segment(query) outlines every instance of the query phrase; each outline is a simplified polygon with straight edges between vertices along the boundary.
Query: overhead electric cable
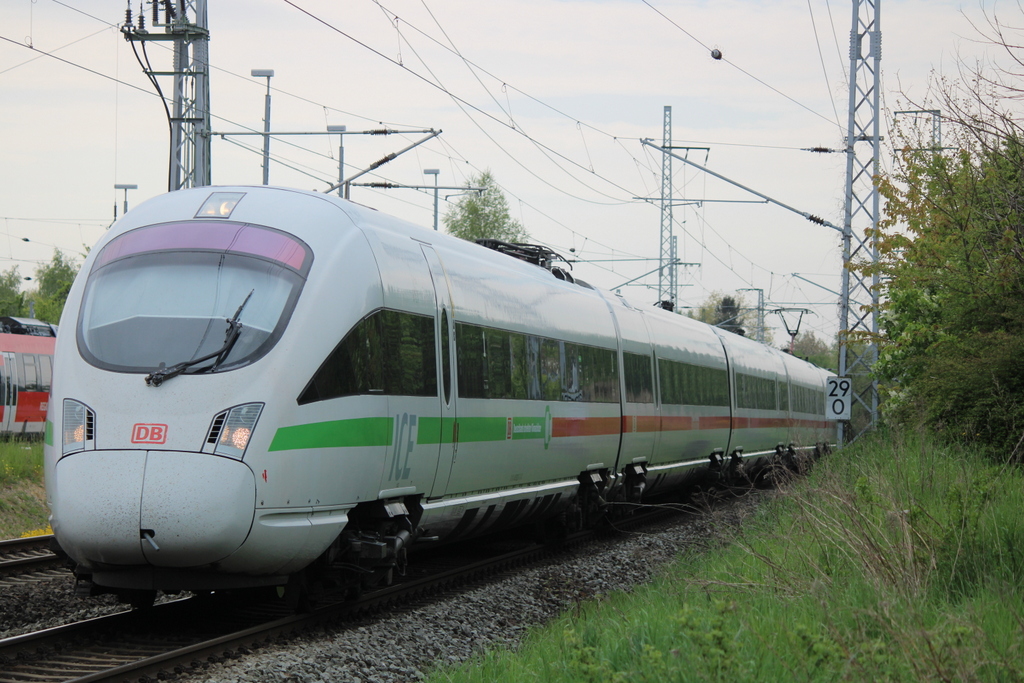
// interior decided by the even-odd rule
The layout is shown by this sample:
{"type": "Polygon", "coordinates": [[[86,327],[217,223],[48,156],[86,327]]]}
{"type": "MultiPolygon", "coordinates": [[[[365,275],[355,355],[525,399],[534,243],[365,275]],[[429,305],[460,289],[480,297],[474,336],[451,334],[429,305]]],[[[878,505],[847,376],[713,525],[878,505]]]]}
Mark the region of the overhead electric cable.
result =
{"type": "Polygon", "coordinates": [[[833,109],[837,126],[841,126],[840,118],[836,106],[834,96],[833,98],[827,71],[814,17],[811,0],[807,0],[807,4],[810,16],[811,23],[819,58],[826,84],[829,100],[833,109]]]}
{"type": "MultiPolygon", "coordinates": [[[[55,52],[59,51],[100,34],[109,30],[105,28],[63,45],[51,51],[51,52],[55,52]]],[[[35,57],[1,70],[0,71],[0,75],[31,63],[47,55],[44,52],[35,57]]]]}
{"type": "MultiPolygon", "coordinates": [[[[533,138],[511,125],[502,121],[490,113],[483,110],[440,85],[367,44],[363,42],[322,18],[300,6],[292,0],[281,0],[315,21],[398,67],[430,86],[439,90],[455,101],[475,111],[505,128],[521,135],[536,145],[574,165],[585,171],[590,172],[583,165],[533,138]]],[[[631,192],[610,179],[595,173],[594,175],[622,192],[627,196],[634,196],[631,192]]],[[[564,189],[551,185],[555,189],[565,193],[564,189]]],[[[591,200],[582,199],[597,204],[602,203],[591,200]]]]}
{"type": "Polygon", "coordinates": [[[73,67],[93,74],[105,79],[121,83],[121,84],[147,94],[154,95],[151,91],[133,84],[119,80],[103,73],[68,60],[51,53],[26,44],[20,41],[14,40],[0,34],[0,39],[7,42],[51,58],[73,67]]]}
{"type": "MultiPolygon", "coordinates": [[[[728,64],[742,73],[812,114],[821,118],[833,125],[837,125],[836,122],[807,106],[744,69],[735,63],[721,57],[720,60],[728,64]]],[[[649,2],[649,0],[640,0],[674,26],[685,34],[710,53],[712,48],[705,44],[649,2]]]]}
{"type": "MultiPolygon", "coordinates": [[[[613,202],[600,202],[573,194],[564,188],[555,185],[542,177],[526,165],[515,155],[508,150],[499,142],[477,121],[465,110],[464,104],[492,119],[498,121],[495,117],[466,102],[465,100],[454,95],[441,84],[440,80],[433,71],[420,56],[414,47],[407,40],[406,43],[410,49],[423,66],[435,80],[437,83],[423,79],[438,88],[443,92],[449,95],[456,105],[478,129],[485,136],[512,161],[533,177],[555,190],[580,201],[603,205],[612,205],[630,203],[626,201],[617,200],[613,202]]],[[[589,189],[610,199],[616,199],[610,195],[587,185],[553,162],[561,170],[575,180],[589,189]]],[[[539,148],[544,146],[513,124],[507,127],[523,136],[539,148]]],[[[409,69],[402,64],[402,68],[409,69]]],[[[409,70],[412,74],[416,73],[409,70]]],[[[508,125],[503,123],[499,121],[503,125],[508,125]]]]}

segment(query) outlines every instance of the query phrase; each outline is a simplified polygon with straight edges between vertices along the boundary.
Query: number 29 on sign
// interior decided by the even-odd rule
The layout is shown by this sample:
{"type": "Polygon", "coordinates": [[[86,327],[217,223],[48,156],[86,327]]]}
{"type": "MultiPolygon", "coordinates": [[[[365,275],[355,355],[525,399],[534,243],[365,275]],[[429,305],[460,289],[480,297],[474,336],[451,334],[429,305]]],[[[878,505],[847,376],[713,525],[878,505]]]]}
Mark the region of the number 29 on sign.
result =
{"type": "Polygon", "coordinates": [[[826,403],[825,410],[827,420],[850,420],[852,397],[852,381],[846,377],[829,376],[826,381],[826,403]]]}

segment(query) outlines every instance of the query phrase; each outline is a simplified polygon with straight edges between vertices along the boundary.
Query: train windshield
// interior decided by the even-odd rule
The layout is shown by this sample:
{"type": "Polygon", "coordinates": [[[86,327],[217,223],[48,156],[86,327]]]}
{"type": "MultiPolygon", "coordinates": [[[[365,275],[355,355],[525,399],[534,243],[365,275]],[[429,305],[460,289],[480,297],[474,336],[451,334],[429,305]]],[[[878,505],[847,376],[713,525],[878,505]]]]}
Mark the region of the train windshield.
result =
{"type": "Polygon", "coordinates": [[[93,365],[113,371],[147,373],[176,366],[185,374],[228,371],[253,362],[268,352],[283,333],[302,288],[313,258],[310,249],[297,238],[268,228],[238,223],[192,221],[139,228],[114,239],[99,253],[88,279],[77,328],[78,346],[84,358],[93,365]]]}

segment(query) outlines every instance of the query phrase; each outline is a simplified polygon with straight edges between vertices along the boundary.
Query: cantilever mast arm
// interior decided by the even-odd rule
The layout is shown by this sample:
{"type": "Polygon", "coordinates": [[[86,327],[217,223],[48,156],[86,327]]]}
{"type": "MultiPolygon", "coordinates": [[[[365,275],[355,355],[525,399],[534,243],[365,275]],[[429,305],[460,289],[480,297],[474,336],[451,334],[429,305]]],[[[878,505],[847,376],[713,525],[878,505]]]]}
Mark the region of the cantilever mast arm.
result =
{"type": "Polygon", "coordinates": [[[430,140],[439,135],[443,131],[437,130],[432,130],[425,138],[421,139],[396,152],[391,153],[374,163],[367,168],[353,175],[339,183],[333,184],[329,189],[324,192],[328,194],[337,190],[342,186],[351,184],[354,180],[374,170],[382,165],[391,161],[400,155],[430,140]]]}
{"type": "Polygon", "coordinates": [[[843,229],[817,216],[797,209],[713,171],[677,154],[670,149],[661,146],[652,142],[648,139],[640,139],[641,143],[657,150],[717,178],[733,185],[763,199],[768,202],[795,213],[814,223],[831,228],[843,234],[843,229]]]}

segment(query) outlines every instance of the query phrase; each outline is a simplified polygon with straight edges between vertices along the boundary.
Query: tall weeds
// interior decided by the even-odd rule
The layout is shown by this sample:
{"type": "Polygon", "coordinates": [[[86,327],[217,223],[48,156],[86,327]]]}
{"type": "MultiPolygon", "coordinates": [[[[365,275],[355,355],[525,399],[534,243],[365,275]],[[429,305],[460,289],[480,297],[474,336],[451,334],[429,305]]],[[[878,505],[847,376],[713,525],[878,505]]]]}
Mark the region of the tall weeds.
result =
{"type": "Polygon", "coordinates": [[[811,681],[1024,681],[1024,480],[1018,466],[1001,465],[962,448],[941,444],[922,434],[884,434],[833,454],[818,464],[810,477],[793,480],[722,551],[685,553],[660,581],[629,595],[615,595],[567,616],[532,637],[520,656],[493,652],[467,671],[440,673],[434,680],[639,681],[729,681],[788,680],[811,681]]]}

